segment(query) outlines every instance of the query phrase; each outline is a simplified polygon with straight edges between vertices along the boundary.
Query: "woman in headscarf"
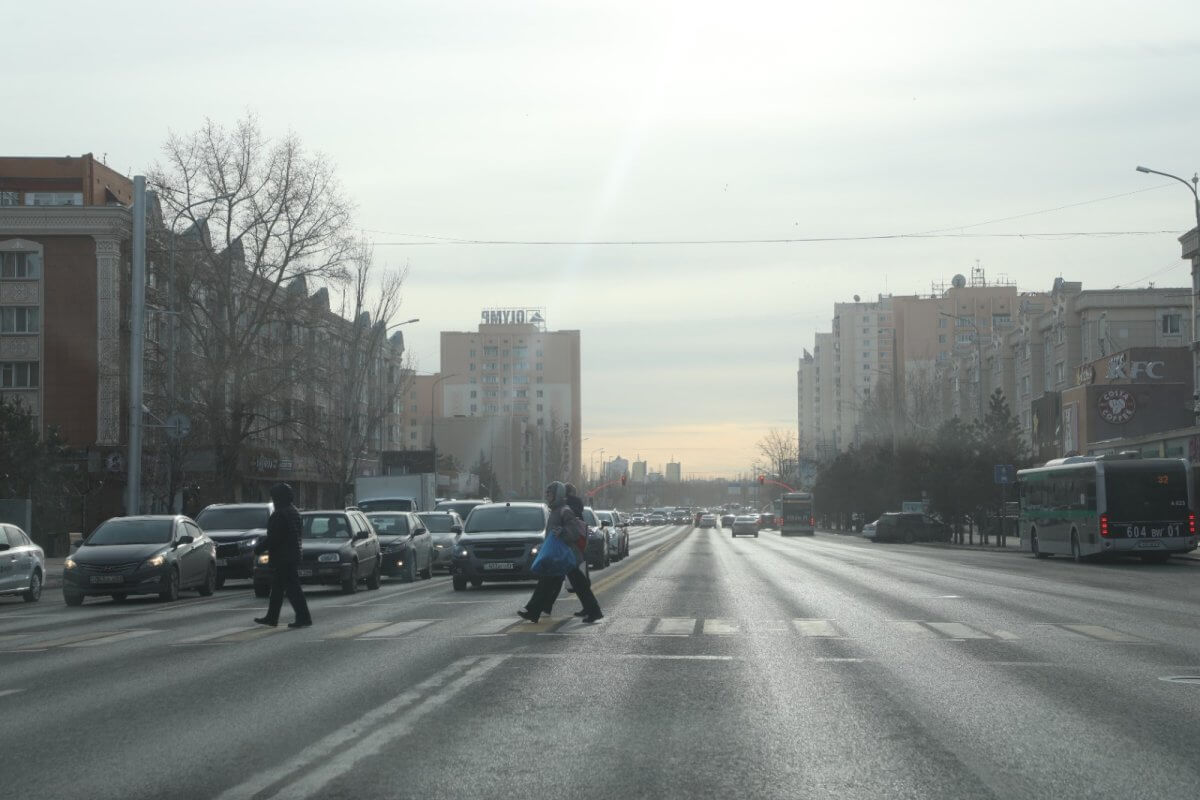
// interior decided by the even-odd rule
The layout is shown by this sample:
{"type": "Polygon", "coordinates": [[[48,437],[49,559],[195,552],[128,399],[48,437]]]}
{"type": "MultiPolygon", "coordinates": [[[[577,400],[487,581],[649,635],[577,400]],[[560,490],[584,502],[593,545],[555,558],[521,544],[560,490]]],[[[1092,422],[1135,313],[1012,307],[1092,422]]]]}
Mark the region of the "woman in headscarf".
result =
{"type": "MultiPolygon", "coordinates": [[[[546,486],[545,501],[550,509],[545,536],[558,536],[574,551],[577,566],[567,574],[583,606],[583,622],[593,623],[604,617],[591,589],[590,580],[578,567],[585,555],[577,548],[578,532],[578,519],[567,503],[567,488],[564,483],[556,481],[546,486]]],[[[548,613],[561,590],[564,576],[544,576],[539,578],[537,586],[525,607],[516,613],[524,619],[536,623],[543,613],[548,613]]]]}

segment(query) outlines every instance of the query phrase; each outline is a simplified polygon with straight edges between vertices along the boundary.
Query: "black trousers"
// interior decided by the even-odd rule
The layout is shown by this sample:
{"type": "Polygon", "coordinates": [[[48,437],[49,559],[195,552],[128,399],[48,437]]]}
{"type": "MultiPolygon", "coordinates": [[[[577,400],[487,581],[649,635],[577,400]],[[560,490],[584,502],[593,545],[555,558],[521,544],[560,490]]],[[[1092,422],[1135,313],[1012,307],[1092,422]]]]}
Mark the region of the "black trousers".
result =
{"type": "MultiPolygon", "coordinates": [[[[564,576],[540,577],[538,583],[526,607],[528,611],[534,614],[549,614],[562,588],[564,576]]],[[[591,588],[591,581],[583,571],[577,567],[568,573],[565,577],[570,579],[572,585],[583,606],[583,610],[590,616],[598,616],[602,612],[591,588]]]]}
{"type": "Polygon", "coordinates": [[[267,619],[278,622],[285,593],[294,611],[296,621],[312,623],[311,615],[304,595],[295,564],[282,564],[274,566],[273,577],[267,615],[267,619]]]}

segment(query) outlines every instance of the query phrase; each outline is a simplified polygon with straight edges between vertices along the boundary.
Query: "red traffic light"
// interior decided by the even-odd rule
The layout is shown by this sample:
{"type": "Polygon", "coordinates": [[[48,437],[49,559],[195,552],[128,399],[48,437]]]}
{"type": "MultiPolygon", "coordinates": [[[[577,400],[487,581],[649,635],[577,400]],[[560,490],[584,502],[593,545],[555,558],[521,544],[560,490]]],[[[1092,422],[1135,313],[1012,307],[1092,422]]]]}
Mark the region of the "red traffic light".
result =
{"type": "Polygon", "coordinates": [[[760,475],[758,478],[758,483],[759,481],[760,485],[764,485],[765,483],[765,475],[760,475]]]}
{"type": "Polygon", "coordinates": [[[626,475],[622,475],[620,479],[621,486],[625,486],[627,482],[627,477],[626,475]]]}

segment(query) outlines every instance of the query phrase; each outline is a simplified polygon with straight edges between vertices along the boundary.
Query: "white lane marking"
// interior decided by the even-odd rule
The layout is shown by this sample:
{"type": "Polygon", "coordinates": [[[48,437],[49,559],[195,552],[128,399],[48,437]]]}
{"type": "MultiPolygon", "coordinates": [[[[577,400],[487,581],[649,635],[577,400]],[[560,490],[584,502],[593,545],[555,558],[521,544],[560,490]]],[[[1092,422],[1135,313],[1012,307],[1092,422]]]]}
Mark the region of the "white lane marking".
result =
{"type": "Polygon", "coordinates": [[[689,635],[693,633],[695,629],[697,620],[694,618],[661,618],[654,630],[654,634],[671,635],[689,635]]]}
{"type": "Polygon", "coordinates": [[[217,632],[186,638],[176,644],[184,644],[211,643],[217,640],[228,641],[227,637],[231,637],[258,630],[275,632],[279,629],[266,626],[256,626],[241,626],[223,629],[217,632]]]}
{"type": "Polygon", "coordinates": [[[592,624],[584,623],[580,618],[571,618],[547,635],[576,635],[597,634],[606,629],[606,625],[602,622],[598,624],[592,624]]]}
{"type": "Polygon", "coordinates": [[[1009,641],[1020,639],[1019,635],[1009,631],[999,630],[992,633],[998,639],[1009,641]]]}
{"type": "Polygon", "coordinates": [[[14,646],[18,650],[41,650],[68,645],[81,642],[108,637],[123,631],[95,631],[83,634],[24,643],[14,646]]]}
{"type": "Polygon", "coordinates": [[[364,639],[391,638],[400,637],[433,624],[442,620],[408,620],[394,623],[364,634],[358,638],[364,639]]]}
{"type": "Polygon", "coordinates": [[[22,688],[16,688],[14,689],[0,690],[0,697],[4,697],[20,693],[26,690],[22,688]]]}
{"type": "Polygon", "coordinates": [[[502,619],[487,620],[476,623],[458,632],[459,635],[501,635],[507,633],[510,628],[517,624],[530,625],[519,618],[507,617],[502,619]]]}
{"type": "Polygon", "coordinates": [[[702,625],[702,632],[706,634],[715,635],[727,635],[740,633],[740,627],[737,622],[725,619],[704,619],[702,625]]]}
{"type": "Polygon", "coordinates": [[[355,638],[365,633],[387,626],[389,622],[377,622],[373,623],[363,623],[332,633],[325,637],[327,639],[344,639],[355,638]]]}
{"type": "Polygon", "coordinates": [[[610,621],[606,621],[604,626],[607,633],[611,634],[626,635],[630,635],[643,634],[647,632],[653,622],[653,618],[619,617],[610,621]]]}
{"type": "Polygon", "coordinates": [[[402,588],[363,600],[351,603],[333,604],[334,607],[359,607],[379,603],[385,603],[398,598],[402,598],[408,595],[422,592],[437,588],[449,590],[451,585],[448,581],[429,580],[418,585],[408,585],[402,588]]]}
{"type": "Polygon", "coordinates": [[[585,659],[589,661],[600,659],[623,660],[667,660],[690,661],[739,661],[744,660],[739,657],[720,655],[680,655],[658,654],[628,654],[566,653],[520,653],[508,655],[509,658],[533,659],[585,659]]]}
{"type": "Polygon", "coordinates": [[[893,620],[890,624],[901,632],[906,634],[924,638],[941,638],[934,632],[918,621],[908,620],[893,620]]]}
{"type": "Polygon", "coordinates": [[[829,620],[819,619],[794,619],[793,624],[795,629],[801,636],[812,637],[837,637],[839,633],[829,620]]]}
{"type": "Polygon", "coordinates": [[[354,767],[361,759],[375,755],[393,740],[410,733],[421,719],[453,699],[456,695],[482,679],[505,660],[505,655],[465,658],[442,671],[308,746],[295,756],[277,767],[258,774],[220,794],[217,800],[248,800],[274,785],[318,765],[317,769],[282,787],[271,796],[298,800],[318,794],[332,781],[354,767]],[[329,755],[352,743],[358,743],[334,756],[329,755]]]}
{"type": "Polygon", "coordinates": [[[927,622],[926,625],[933,629],[942,633],[951,638],[966,639],[991,639],[989,635],[964,624],[955,622],[927,622]]]}
{"type": "Polygon", "coordinates": [[[1061,624],[1059,627],[1078,633],[1096,640],[1130,643],[1146,643],[1145,639],[1101,626],[1085,624],[1061,624]]]}
{"type": "Polygon", "coordinates": [[[109,636],[65,645],[65,647],[72,648],[92,647],[124,641],[152,634],[162,632],[160,630],[148,629],[139,629],[126,631],[109,636]]]}

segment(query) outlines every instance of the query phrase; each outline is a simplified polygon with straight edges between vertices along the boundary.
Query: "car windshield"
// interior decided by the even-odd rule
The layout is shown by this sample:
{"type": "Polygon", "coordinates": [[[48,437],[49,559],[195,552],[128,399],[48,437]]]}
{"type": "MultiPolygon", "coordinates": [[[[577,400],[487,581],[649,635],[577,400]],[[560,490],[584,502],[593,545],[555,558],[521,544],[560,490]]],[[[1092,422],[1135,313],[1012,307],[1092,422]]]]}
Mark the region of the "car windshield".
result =
{"type": "Polygon", "coordinates": [[[270,509],[265,507],[245,508],[205,508],[196,519],[197,524],[205,531],[212,531],[265,529],[270,515],[270,509]]]}
{"type": "Polygon", "coordinates": [[[613,519],[612,514],[608,512],[601,511],[595,513],[596,518],[598,518],[600,522],[607,522],[612,523],[613,519]]]}
{"type": "Polygon", "coordinates": [[[165,544],[171,542],[174,521],[169,519],[160,520],[130,519],[113,519],[105,522],[88,537],[84,544],[89,546],[143,544],[165,544]]]}
{"type": "Polygon", "coordinates": [[[456,520],[448,514],[429,513],[419,515],[422,522],[431,533],[439,533],[450,532],[456,520]]]}
{"type": "Polygon", "coordinates": [[[460,518],[466,519],[473,509],[485,503],[477,500],[475,501],[444,501],[436,505],[435,510],[440,511],[452,511],[458,514],[460,518]]]}
{"type": "Polygon", "coordinates": [[[535,506],[490,506],[476,508],[470,515],[465,528],[465,533],[496,532],[521,532],[544,531],[547,518],[543,509],[535,506]]]}
{"type": "Polygon", "coordinates": [[[600,524],[595,513],[591,507],[585,507],[583,517],[586,524],[592,527],[598,527],[600,524]]]}
{"type": "Polygon", "coordinates": [[[408,515],[400,514],[372,513],[367,515],[373,526],[378,534],[387,536],[406,535],[411,531],[408,515]]]}
{"type": "Polygon", "coordinates": [[[364,512],[379,511],[410,511],[414,510],[412,500],[400,498],[382,498],[380,499],[366,499],[362,500],[357,503],[359,509],[364,512]]]}
{"type": "Polygon", "coordinates": [[[303,539],[351,539],[351,532],[349,520],[344,514],[332,514],[328,515],[303,515],[302,535],[303,539]]]}

